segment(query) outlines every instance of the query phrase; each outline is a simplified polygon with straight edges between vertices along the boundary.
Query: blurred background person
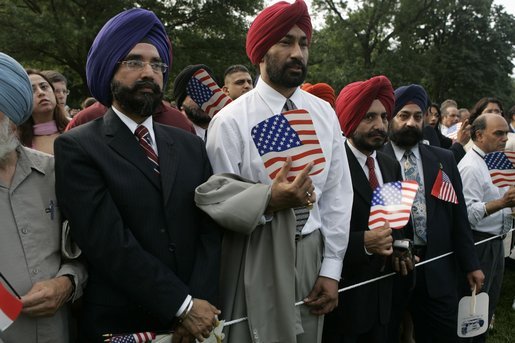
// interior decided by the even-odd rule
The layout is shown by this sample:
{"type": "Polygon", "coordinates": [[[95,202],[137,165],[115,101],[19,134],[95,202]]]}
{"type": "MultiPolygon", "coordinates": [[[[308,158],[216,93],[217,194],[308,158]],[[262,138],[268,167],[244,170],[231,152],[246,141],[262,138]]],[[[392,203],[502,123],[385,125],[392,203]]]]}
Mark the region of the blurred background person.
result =
{"type": "Polygon", "coordinates": [[[224,85],[221,90],[233,100],[237,99],[239,97],[249,91],[253,89],[253,81],[249,71],[245,66],[241,65],[230,65],[224,73],[224,85]]]}
{"type": "Polygon", "coordinates": [[[33,107],[31,117],[19,126],[20,139],[23,145],[53,155],[53,145],[54,141],[65,129],[69,121],[62,106],[57,106],[57,100],[52,83],[42,72],[28,68],[27,72],[32,85],[33,95],[33,107]]]}

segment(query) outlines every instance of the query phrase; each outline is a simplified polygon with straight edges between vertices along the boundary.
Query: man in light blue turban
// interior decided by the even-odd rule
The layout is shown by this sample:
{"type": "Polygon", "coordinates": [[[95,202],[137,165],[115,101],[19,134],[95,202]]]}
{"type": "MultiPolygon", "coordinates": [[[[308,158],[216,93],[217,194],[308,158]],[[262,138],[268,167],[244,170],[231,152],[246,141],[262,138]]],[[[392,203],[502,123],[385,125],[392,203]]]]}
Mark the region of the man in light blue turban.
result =
{"type": "Polygon", "coordinates": [[[0,111],[10,119],[14,124],[19,125],[30,117],[32,110],[33,100],[31,84],[27,74],[21,65],[11,57],[3,53],[0,53],[0,111]]]}
{"type": "Polygon", "coordinates": [[[61,243],[61,225],[59,209],[57,205],[54,186],[54,160],[52,156],[28,148],[22,147],[17,137],[16,126],[28,119],[32,112],[33,98],[31,83],[27,74],[19,63],[7,55],[0,53],[0,217],[2,221],[2,229],[0,235],[0,269],[3,275],[21,296],[22,312],[7,329],[0,332],[0,342],[40,342],[44,341],[62,343],[71,341],[68,332],[68,303],[80,298],[86,277],[85,268],[78,262],[62,258],[61,243]]]}
{"type": "Polygon", "coordinates": [[[193,198],[195,188],[207,180],[212,172],[203,141],[189,132],[157,123],[153,118],[155,108],[160,105],[171,62],[171,46],[163,25],[153,12],[138,8],[122,12],[108,21],[97,35],[89,52],[86,68],[88,83],[92,95],[109,108],[102,117],[62,134],[55,142],[56,186],[60,208],[71,223],[71,233],[88,262],[90,280],[84,298],[79,328],[81,339],[88,342],[103,342],[105,333],[130,333],[152,331],[174,331],[174,342],[187,342],[208,337],[220,312],[212,305],[217,299],[220,257],[220,239],[217,225],[196,207],[193,198]]]}

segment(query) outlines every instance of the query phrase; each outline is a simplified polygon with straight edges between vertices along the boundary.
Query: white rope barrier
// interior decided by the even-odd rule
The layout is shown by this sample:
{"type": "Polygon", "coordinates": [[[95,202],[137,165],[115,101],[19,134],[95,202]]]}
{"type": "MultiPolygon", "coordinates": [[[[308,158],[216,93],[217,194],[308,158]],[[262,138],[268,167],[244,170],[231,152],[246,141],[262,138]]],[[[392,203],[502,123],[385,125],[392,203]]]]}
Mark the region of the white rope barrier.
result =
{"type": "MultiPolygon", "coordinates": [[[[382,279],[395,275],[397,273],[393,272],[388,274],[387,274],[371,279],[358,283],[345,287],[338,290],[338,294],[364,285],[375,282],[382,279]]],[[[423,265],[440,259],[454,254],[455,252],[451,251],[427,260],[422,261],[416,264],[415,267],[418,267],[423,265]]],[[[515,227],[506,232],[506,233],[490,237],[486,239],[474,243],[474,245],[479,245],[491,240],[504,236],[511,232],[515,231],[515,227]]],[[[233,320],[224,322],[224,327],[236,324],[242,322],[246,321],[249,317],[245,317],[233,320]]],[[[304,301],[295,302],[295,306],[298,306],[304,304],[304,301]]]]}

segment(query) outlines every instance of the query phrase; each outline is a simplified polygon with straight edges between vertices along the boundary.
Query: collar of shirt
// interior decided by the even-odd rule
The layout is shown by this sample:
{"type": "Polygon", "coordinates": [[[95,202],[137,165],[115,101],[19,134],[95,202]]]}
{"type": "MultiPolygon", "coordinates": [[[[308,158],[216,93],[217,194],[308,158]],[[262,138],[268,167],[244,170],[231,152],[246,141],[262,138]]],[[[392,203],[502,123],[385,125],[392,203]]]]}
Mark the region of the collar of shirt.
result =
{"type": "MultiPolygon", "coordinates": [[[[365,174],[368,179],[369,177],[369,170],[367,165],[366,164],[367,158],[368,156],[364,154],[354,147],[349,140],[347,144],[348,144],[350,149],[356,158],[358,162],[365,174]]],[[[374,150],[370,156],[371,157],[373,158],[374,162],[374,167],[377,180],[379,185],[382,186],[383,184],[382,174],[378,164],[377,157],[376,159],[377,154],[375,150],[374,150]]]]}
{"type": "Polygon", "coordinates": [[[129,129],[132,133],[134,135],[136,128],[140,125],[145,126],[148,130],[150,135],[151,141],[151,145],[154,150],[157,155],[158,153],[157,145],[156,143],[155,134],[153,128],[153,120],[152,116],[148,116],[143,122],[139,124],[135,122],[130,118],[124,114],[114,106],[111,107],[115,113],[120,119],[129,129]]]}
{"type": "MultiPolygon", "coordinates": [[[[260,77],[255,88],[258,93],[264,101],[270,108],[274,115],[282,112],[284,106],[287,99],[281,94],[269,85],[260,77]]],[[[295,91],[289,99],[295,104],[296,108],[303,108],[302,92],[298,86],[295,91]]]]}
{"type": "Polygon", "coordinates": [[[484,158],[484,156],[487,154],[481,149],[476,145],[474,143],[471,148],[481,157],[484,158]]]}
{"type": "MultiPolygon", "coordinates": [[[[391,144],[394,151],[395,156],[398,162],[400,162],[404,154],[407,149],[402,148],[398,146],[394,143],[390,141],[390,145],[391,144]]],[[[414,146],[410,149],[413,153],[417,160],[417,163],[421,161],[421,157],[419,147],[417,143],[415,146],[414,146]]]]}
{"type": "Polygon", "coordinates": [[[205,129],[201,127],[196,125],[197,124],[192,123],[193,126],[195,130],[197,136],[201,138],[201,139],[205,141],[206,139],[206,129],[205,129]]]}

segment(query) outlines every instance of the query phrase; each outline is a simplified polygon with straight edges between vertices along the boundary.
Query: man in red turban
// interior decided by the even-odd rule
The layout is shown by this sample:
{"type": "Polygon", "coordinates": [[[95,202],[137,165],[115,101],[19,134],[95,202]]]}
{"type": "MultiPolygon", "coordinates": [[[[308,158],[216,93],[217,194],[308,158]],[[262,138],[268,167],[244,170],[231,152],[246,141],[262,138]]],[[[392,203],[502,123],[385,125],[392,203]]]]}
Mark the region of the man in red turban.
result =
{"type": "MultiPolygon", "coordinates": [[[[403,239],[402,230],[392,231],[388,223],[371,231],[368,224],[373,192],[376,187],[382,186],[386,183],[403,180],[399,164],[393,159],[377,150],[386,142],[388,121],[391,117],[394,104],[394,91],[390,82],[385,76],[376,76],[369,80],[354,82],[343,88],[336,102],[336,111],[344,134],[348,137],[345,144],[354,193],[348,250],[344,261],[340,286],[342,288],[392,272],[391,263],[385,264],[385,259],[393,253],[392,245],[394,238],[403,239]]],[[[386,342],[392,302],[392,290],[393,278],[387,278],[362,286],[340,294],[339,307],[327,316],[324,325],[324,343],[359,342],[368,342],[375,343],[386,342]]],[[[413,267],[411,260],[407,262],[398,260],[398,269],[405,274],[413,267]]]]}
{"type": "Polygon", "coordinates": [[[226,216],[257,210],[256,202],[265,206],[255,214],[261,225],[249,227],[245,235],[241,233],[243,227],[224,227],[239,239],[241,246],[225,243],[222,249],[222,271],[221,284],[222,312],[225,319],[248,317],[247,322],[225,328],[226,342],[280,342],[315,343],[321,341],[324,315],[336,307],[338,300],[337,290],[347,244],[352,196],[352,188],[343,139],[334,110],[328,103],[298,87],[305,81],[312,29],[310,17],[305,2],[298,0],[293,3],[279,2],[263,10],[252,23],[247,36],[246,49],[249,58],[261,71],[255,88],[222,109],[211,121],[206,146],[214,172],[236,174],[262,187],[270,187],[260,197],[255,195],[253,205],[250,209],[240,200],[226,216]],[[303,306],[293,306],[299,299],[304,301],[303,306]]]}

